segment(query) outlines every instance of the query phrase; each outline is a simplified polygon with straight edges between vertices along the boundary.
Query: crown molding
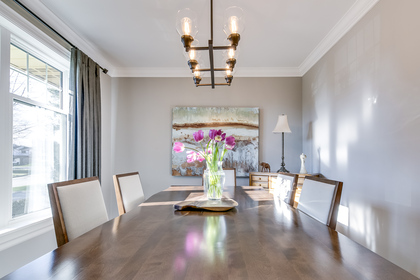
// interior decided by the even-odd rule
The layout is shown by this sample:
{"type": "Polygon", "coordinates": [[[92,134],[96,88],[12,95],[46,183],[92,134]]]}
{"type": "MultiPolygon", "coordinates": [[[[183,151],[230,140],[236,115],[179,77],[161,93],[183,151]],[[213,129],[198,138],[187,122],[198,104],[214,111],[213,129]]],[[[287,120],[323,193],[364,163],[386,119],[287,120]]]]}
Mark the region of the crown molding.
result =
{"type": "Polygon", "coordinates": [[[381,0],[357,0],[334,27],[330,31],[324,38],[306,58],[299,67],[300,75],[301,76],[305,75],[337,42],[368,12],[381,0]]]}
{"type": "Polygon", "coordinates": [[[115,67],[104,54],[101,50],[97,48],[94,44],[86,40],[77,34],[58,17],[40,0],[20,0],[26,6],[33,12],[42,19],[74,45],[85,53],[90,57],[103,68],[111,69],[115,67]]]}

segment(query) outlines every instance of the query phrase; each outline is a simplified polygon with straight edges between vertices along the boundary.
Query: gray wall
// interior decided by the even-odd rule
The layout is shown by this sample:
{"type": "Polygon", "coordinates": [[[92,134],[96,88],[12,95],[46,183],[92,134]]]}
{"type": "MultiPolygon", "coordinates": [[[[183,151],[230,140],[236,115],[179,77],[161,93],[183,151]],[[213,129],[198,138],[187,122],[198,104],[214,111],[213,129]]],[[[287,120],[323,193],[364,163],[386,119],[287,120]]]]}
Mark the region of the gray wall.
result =
{"type": "MultiPolygon", "coordinates": [[[[283,113],[288,115],[289,123],[292,133],[285,135],[285,156],[286,166],[292,173],[300,170],[300,161],[299,156],[302,151],[302,143],[301,78],[235,78],[231,87],[203,88],[196,88],[191,78],[112,78],[113,115],[115,123],[113,127],[113,147],[115,154],[113,162],[115,166],[114,171],[120,173],[139,170],[146,197],[150,196],[172,185],[201,185],[201,178],[181,177],[171,177],[171,136],[172,108],[176,106],[217,106],[260,107],[260,140],[259,153],[260,161],[268,162],[275,172],[280,166],[281,160],[281,135],[272,133],[277,121],[277,116],[283,113]]],[[[238,185],[248,185],[248,178],[238,180],[238,185]]]]}
{"type": "Polygon", "coordinates": [[[303,77],[303,148],[308,157],[307,162],[308,172],[320,172],[326,176],[345,182],[341,203],[349,208],[349,226],[340,225],[339,230],[354,240],[369,248],[414,274],[420,277],[420,260],[419,256],[420,240],[420,186],[417,174],[419,168],[420,148],[420,37],[418,31],[420,27],[420,0],[382,0],[303,77]]]}

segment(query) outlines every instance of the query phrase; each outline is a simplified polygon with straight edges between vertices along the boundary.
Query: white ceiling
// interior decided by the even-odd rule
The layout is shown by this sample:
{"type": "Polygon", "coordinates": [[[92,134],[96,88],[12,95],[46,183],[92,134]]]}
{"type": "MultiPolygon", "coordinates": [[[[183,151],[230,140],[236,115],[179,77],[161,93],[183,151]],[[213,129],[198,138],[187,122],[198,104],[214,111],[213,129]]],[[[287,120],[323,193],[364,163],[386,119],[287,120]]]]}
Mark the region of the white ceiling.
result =
{"type": "MultiPolygon", "coordinates": [[[[180,38],[175,28],[175,19],[178,10],[187,7],[197,12],[199,32],[196,38],[203,47],[210,38],[209,15],[210,0],[157,0],[151,1],[117,0],[69,0],[65,1],[47,0],[24,0],[23,3],[45,21],[104,67],[109,68],[111,76],[189,76],[190,72],[186,63],[180,38]]],[[[240,55],[237,62],[237,76],[301,76],[363,16],[379,0],[266,0],[262,1],[240,0],[214,0],[214,45],[226,45],[223,29],[223,11],[228,7],[234,5],[240,6],[244,10],[246,21],[246,26],[240,41],[240,55]]],[[[220,51],[216,51],[215,64],[222,64],[222,57],[220,51]]]]}

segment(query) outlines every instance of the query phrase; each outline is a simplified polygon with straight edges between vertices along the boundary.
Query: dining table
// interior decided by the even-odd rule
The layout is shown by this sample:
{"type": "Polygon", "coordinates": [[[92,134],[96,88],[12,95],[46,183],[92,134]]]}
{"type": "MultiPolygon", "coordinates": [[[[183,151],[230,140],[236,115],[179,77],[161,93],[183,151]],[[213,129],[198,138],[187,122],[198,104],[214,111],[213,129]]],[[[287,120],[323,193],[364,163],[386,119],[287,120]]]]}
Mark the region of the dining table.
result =
{"type": "Polygon", "coordinates": [[[165,190],[158,192],[133,210],[109,221],[31,262],[8,275],[4,279],[166,279],[338,279],[367,279],[390,280],[401,279],[408,280],[418,278],[394,264],[325,225],[285,203],[276,195],[261,187],[247,186],[229,187],[223,195],[236,201],[238,205],[230,210],[219,212],[196,209],[175,210],[173,205],[185,201],[193,201],[203,198],[203,186],[171,186],[165,190]]]}

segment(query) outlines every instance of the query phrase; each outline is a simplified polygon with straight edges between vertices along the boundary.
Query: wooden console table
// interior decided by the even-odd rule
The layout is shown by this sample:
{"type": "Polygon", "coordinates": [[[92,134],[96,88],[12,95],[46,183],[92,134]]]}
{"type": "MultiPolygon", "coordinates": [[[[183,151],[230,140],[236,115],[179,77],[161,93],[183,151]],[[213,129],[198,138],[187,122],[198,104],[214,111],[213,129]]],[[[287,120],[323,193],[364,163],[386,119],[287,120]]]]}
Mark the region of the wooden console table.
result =
{"type": "MultiPolygon", "coordinates": [[[[275,182],[276,182],[278,173],[260,172],[250,172],[249,175],[249,185],[252,186],[257,186],[265,188],[271,190],[274,188],[275,182]]],[[[297,184],[297,188],[295,196],[295,206],[296,208],[299,201],[300,196],[303,183],[306,176],[314,176],[318,177],[322,176],[319,173],[315,174],[298,174],[299,176],[297,184]]]]}

